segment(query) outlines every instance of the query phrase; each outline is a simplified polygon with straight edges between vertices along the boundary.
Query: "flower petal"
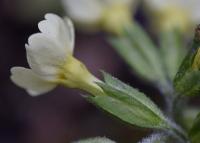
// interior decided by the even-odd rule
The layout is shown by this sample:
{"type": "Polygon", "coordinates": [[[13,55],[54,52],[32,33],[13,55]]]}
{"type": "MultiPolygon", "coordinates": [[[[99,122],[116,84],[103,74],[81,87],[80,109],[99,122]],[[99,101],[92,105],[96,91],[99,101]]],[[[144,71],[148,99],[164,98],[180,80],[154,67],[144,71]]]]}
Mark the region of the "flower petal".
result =
{"type": "Polygon", "coordinates": [[[13,67],[11,70],[11,79],[14,83],[20,87],[25,89],[30,95],[35,96],[41,94],[43,94],[55,88],[56,86],[56,84],[43,80],[35,74],[32,70],[21,67],[13,67]]]}
{"type": "Polygon", "coordinates": [[[51,13],[47,14],[46,13],[45,18],[46,20],[39,22],[38,26],[40,31],[45,34],[50,38],[57,42],[62,48],[68,51],[73,52],[74,44],[74,28],[72,23],[70,19],[67,18],[63,19],[60,17],[54,14],[49,14],[51,13]]]}
{"type": "Polygon", "coordinates": [[[97,23],[100,19],[102,15],[102,11],[103,7],[102,6],[101,1],[97,0],[62,0],[63,2],[63,4],[66,9],[66,10],[72,19],[79,23],[89,24],[93,24],[97,23]]]}
{"type": "Polygon", "coordinates": [[[71,48],[72,53],[75,46],[75,33],[73,24],[71,20],[67,17],[64,18],[64,23],[67,29],[68,29],[67,33],[68,31],[69,42],[70,40],[70,45],[72,49],[71,48]]]}
{"type": "Polygon", "coordinates": [[[26,45],[27,57],[28,62],[32,70],[36,73],[40,75],[49,80],[56,80],[57,76],[58,73],[60,69],[64,64],[66,60],[68,53],[54,41],[50,39],[48,37],[41,33],[37,33],[30,36],[28,41],[29,45],[26,45]]]}

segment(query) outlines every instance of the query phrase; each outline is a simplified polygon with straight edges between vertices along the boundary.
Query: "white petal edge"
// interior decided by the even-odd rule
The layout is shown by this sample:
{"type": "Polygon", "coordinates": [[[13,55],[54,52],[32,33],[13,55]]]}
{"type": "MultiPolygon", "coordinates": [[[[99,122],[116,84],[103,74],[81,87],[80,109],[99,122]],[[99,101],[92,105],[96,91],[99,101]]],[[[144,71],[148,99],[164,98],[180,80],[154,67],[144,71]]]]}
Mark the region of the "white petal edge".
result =
{"type": "Polygon", "coordinates": [[[71,50],[72,53],[75,46],[75,31],[74,26],[71,20],[67,17],[65,17],[64,20],[65,25],[69,32],[68,34],[70,34],[68,36],[69,38],[71,50]]]}
{"type": "Polygon", "coordinates": [[[25,89],[30,95],[35,96],[46,93],[55,88],[56,86],[56,84],[43,80],[39,77],[31,70],[26,68],[20,67],[15,67],[11,68],[11,77],[10,77],[13,82],[20,87],[25,89]]]}
{"type": "Polygon", "coordinates": [[[63,19],[57,15],[56,14],[48,13],[45,16],[45,20],[39,22],[38,25],[39,30],[44,34],[45,34],[51,39],[52,39],[64,49],[73,53],[74,45],[75,34],[74,33],[74,28],[73,24],[69,18],[65,18],[63,19]]]}

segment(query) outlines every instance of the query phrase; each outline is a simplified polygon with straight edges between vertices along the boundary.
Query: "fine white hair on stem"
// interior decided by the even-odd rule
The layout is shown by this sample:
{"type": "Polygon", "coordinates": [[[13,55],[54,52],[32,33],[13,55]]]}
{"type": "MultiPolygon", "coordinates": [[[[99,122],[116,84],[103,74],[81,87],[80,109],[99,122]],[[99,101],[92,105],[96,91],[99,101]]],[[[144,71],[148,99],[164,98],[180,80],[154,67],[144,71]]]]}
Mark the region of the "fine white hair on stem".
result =
{"type": "Polygon", "coordinates": [[[167,137],[168,136],[163,133],[153,133],[155,134],[151,134],[149,137],[142,139],[143,140],[137,143],[158,143],[156,142],[161,143],[165,143],[165,141],[167,137]]]}

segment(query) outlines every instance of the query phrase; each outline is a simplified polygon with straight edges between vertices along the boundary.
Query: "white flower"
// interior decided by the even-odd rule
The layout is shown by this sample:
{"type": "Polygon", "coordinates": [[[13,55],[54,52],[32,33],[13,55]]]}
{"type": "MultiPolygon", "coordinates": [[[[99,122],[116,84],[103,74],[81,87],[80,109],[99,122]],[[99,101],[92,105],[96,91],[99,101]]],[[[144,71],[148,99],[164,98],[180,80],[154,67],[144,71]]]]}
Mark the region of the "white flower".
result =
{"type": "Polygon", "coordinates": [[[101,28],[110,32],[116,33],[116,32],[122,24],[123,23],[125,23],[131,19],[133,11],[136,5],[136,0],[62,0],[65,8],[70,17],[81,27],[81,26],[85,29],[87,26],[89,30],[94,29],[101,29],[101,28]]]}
{"type": "Polygon", "coordinates": [[[92,90],[96,90],[97,86],[94,82],[99,81],[92,75],[91,75],[83,64],[75,58],[73,57],[74,41],[74,28],[72,22],[67,18],[62,19],[58,16],[54,14],[45,14],[45,20],[41,21],[38,25],[40,32],[35,34],[31,35],[28,40],[28,44],[25,45],[27,54],[27,58],[29,65],[31,69],[20,67],[13,67],[11,70],[12,75],[11,76],[12,81],[19,86],[27,90],[28,93],[32,95],[37,95],[45,93],[55,88],[59,84],[65,85],[65,86],[73,88],[79,88],[87,91],[92,93],[96,91],[90,91],[92,90]]]}
{"type": "Polygon", "coordinates": [[[155,26],[161,26],[162,29],[167,30],[173,27],[179,28],[180,30],[185,31],[192,26],[199,24],[200,20],[200,10],[199,12],[200,1],[198,0],[149,0],[145,0],[147,8],[152,12],[154,17],[152,18],[151,16],[152,21],[156,21],[158,25],[155,26]]]}

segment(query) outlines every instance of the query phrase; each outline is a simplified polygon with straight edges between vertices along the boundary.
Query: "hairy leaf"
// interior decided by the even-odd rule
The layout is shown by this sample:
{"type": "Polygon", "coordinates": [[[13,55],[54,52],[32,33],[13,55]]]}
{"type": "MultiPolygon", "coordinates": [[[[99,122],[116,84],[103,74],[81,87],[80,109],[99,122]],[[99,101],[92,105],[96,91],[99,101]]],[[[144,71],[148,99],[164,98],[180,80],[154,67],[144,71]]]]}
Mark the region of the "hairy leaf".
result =
{"type": "Polygon", "coordinates": [[[166,143],[168,137],[169,136],[161,133],[156,133],[154,134],[153,134],[146,138],[142,139],[143,140],[137,143],[166,143]]]}
{"type": "Polygon", "coordinates": [[[129,124],[147,128],[167,129],[169,128],[168,121],[158,107],[147,97],[146,97],[144,93],[142,93],[126,84],[111,76],[105,73],[104,72],[105,83],[99,83],[99,84],[106,94],[107,95],[88,96],[89,100],[96,105],[109,113],[125,122],[129,123],[129,124]]]}

